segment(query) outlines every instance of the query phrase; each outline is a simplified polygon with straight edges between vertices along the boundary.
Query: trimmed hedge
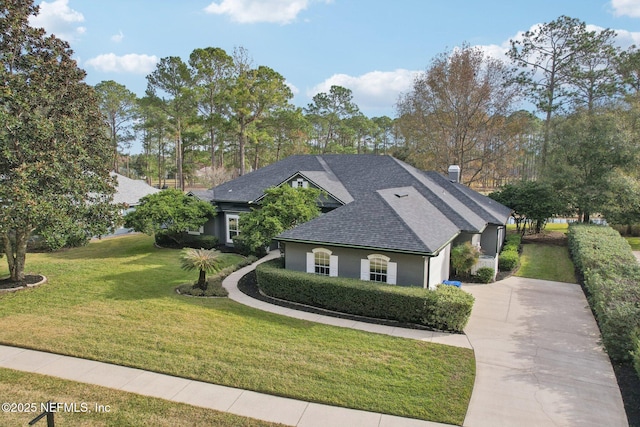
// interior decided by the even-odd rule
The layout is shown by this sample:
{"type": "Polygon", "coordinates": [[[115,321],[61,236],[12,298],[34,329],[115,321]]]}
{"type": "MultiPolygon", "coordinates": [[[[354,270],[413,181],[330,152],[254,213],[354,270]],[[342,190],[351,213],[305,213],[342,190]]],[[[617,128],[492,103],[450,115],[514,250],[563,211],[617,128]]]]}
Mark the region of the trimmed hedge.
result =
{"type": "Polygon", "coordinates": [[[487,284],[493,281],[494,280],[495,272],[493,268],[487,267],[482,267],[477,270],[475,277],[480,283],[484,283],[487,284]]]}
{"type": "Polygon", "coordinates": [[[640,306],[640,267],[628,243],[613,228],[593,225],[570,225],[569,230],[569,248],[575,265],[583,280],[589,302],[601,330],[603,342],[612,361],[633,361],[640,376],[640,306]]]}
{"type": "Polygon", "coordinates": [[[424,325],[441,330],[461,332],[467,323],[473,306],[474,298],[469,294],[453,286],[440,286],[434,291],[416,287],[408,287],[385,285],[353,279],[323,276],[283,269],[281,260],[274,260],[259,265],[256,270],[258,285],[262,292],[272,297],[344,313],[424,325]]]}
{"type": "Polygon", "coordinates": [[[501,271],[512,271],[518,266],[519,262],[519,249],[521,242],[521,236],[518,234],[510,234],[506,236],[505,243],[503,246],[502,251],[499,255],[498,260],[498,269],[501,271]]]}

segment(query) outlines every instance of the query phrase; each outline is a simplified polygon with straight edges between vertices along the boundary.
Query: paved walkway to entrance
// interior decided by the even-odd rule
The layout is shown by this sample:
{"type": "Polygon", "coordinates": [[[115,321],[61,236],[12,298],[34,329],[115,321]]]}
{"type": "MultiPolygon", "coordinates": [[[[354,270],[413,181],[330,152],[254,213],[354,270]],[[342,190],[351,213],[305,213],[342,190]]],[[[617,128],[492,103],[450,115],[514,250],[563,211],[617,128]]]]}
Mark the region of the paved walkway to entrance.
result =
{"type": "Polygon", "coordinates": [[[596,426],[620,427],[628,425],[620,392],[610,361],[600,345],[600,333],[580,285],[511,277],[505,280],[488,285],[465,285],[464,289],[474,295],[476,299],[470,321],[465,331],[475,351],[477,371],[472,397],[464,425],[469,427],[496,426],[596,426]]]}

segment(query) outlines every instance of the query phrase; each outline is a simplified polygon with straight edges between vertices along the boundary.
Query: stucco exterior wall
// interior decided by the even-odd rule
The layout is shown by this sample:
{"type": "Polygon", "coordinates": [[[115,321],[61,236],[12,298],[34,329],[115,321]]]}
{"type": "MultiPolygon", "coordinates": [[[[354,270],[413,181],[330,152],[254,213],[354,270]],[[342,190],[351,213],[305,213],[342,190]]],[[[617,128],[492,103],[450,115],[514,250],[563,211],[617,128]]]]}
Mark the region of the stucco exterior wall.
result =
{"type": "Polygon", "coordinates": [[[484,231],[481,236],[481,241],[480,241],[483,254],[490,256],[494,256],[500,252],[504,238],[504,226],[488,225],[484,231]]]}
{"type": "Polygon", "coordinates": [[[427,287],[434,290],[436,286],[444,280],[448,280],[450,272],[450,261],[451,243],[442,250],[438,256],[429,258],[426,261],[429,267],[429,271],[427,287]]]}
{"type": "Polygon", "coordinates": [[[423,287],[425,282],[425,257],[418,255],[412,255],[395,253],[380,251],[374,251],[328,246],[329,245],[311,245],[299,243],[283,242],[280,247],[284,246],[285,256],[285,268],[292,270],[306,272],[306,253],[311,251],[315,248],[324,248],[330,250],[332,254],[338,257],[338,276],[359,279],[360,275],[361,260],[374,253],[384,255],[390,258],[390,262],[397,262],[397,285],[406,286],[416,286],[423,287]]]}

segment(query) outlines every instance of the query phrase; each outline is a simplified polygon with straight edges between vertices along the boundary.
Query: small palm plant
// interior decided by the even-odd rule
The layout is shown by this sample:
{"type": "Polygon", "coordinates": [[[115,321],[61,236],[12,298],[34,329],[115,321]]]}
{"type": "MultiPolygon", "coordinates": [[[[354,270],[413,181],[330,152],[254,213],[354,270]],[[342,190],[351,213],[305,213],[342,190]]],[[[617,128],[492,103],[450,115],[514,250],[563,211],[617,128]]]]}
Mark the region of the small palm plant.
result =
{"type": "Polygon", "coordinates": [[[199,270],[199,278],[195,286],[205,291],[207,288],[206,274],[216,272],[220,265],[220,251],[200,249],[186,248],[181,253],[180,259],[182,268],[188,271],[199,270]]]}

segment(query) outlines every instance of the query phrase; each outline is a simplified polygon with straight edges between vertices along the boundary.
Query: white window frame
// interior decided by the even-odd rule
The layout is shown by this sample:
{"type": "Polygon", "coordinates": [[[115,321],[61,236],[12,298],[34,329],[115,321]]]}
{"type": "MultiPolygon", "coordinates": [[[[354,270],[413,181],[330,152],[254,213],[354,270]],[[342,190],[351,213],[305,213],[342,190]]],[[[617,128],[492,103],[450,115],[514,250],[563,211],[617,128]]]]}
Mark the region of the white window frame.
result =
{"type": "Polygon", "coordinates": [[[310,252],[306,252],[306,273],[319,274],[321,273],[316,273],[316,254],[320,253],[328,256],[329,260],[329,277],[338,277],[338,256],[332,254],[331,250],[324,248],[315,248],[310,252]]]}
{"type": "Polygon", "coordinates": [[[371,264],[373,260],[381,260],[386,262],[386,272],[385,281],[376,281],[382,283],[393,285],[397,284],[397,263],[391,262],[391,258],[384,255],[378,254],[372,254],[368,255],[366,259],[361,259],[361,272],[360,276],[361,280],[367,281],[371,281],[371,275],[376,273],[371,273],[371,264]]]}
{"type": "Polygon", "coordinates": [[[225,220],[226,230],[226,242],[229,243],[233,243],[232,237],[236,236],[240,233],[239,226],[239,218],[240,218],[238,214],[231,214],[227,213],[225,216],[226,222],[225,220]],[[235,219],[236,220],[237,228],[237,230],[231,230],[230,227],[230,220],[234,220],[235,219]],[[231,231],[235,231],[233,235],[231,235],[231,231]]]}
{"type": "Polygon", "coordinates": [[[192,229],[187,230],[187,233],[190,235],[202,235],[204,232],[204,226],[200,226],[198,230],[190,230],[192,229]]]}
{"type": "Polygon", "coordinates": [[[291,182],[291,186],[294,188],[308,188],[308,181],[307,181],[302,178],[297,178],[299,179],[294,180],[291,182]]]}

